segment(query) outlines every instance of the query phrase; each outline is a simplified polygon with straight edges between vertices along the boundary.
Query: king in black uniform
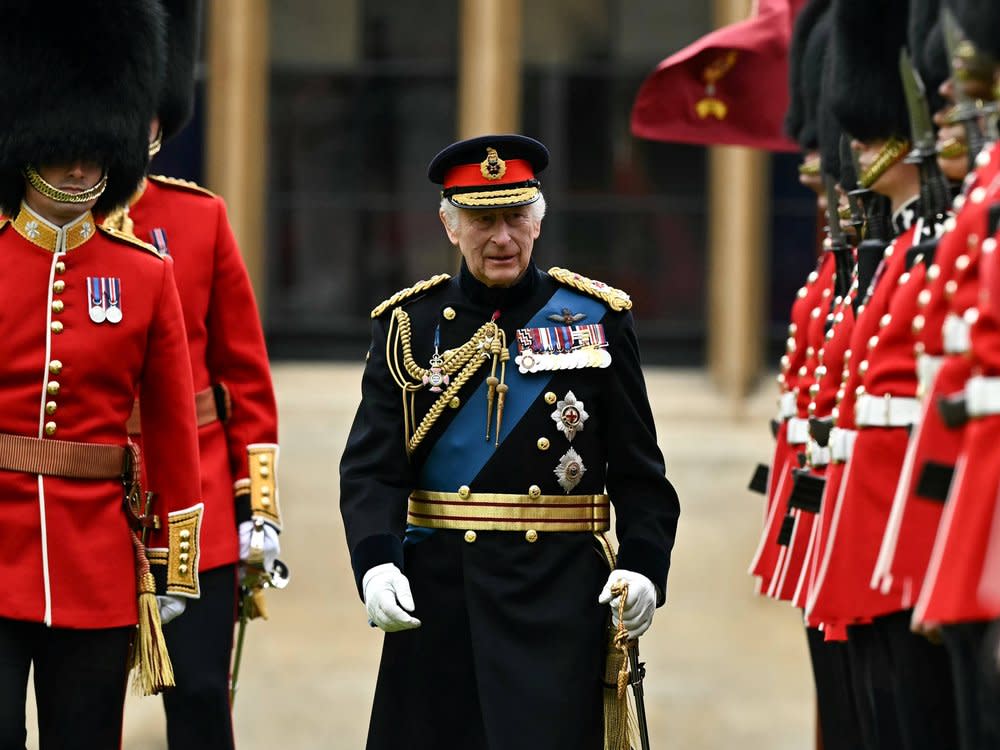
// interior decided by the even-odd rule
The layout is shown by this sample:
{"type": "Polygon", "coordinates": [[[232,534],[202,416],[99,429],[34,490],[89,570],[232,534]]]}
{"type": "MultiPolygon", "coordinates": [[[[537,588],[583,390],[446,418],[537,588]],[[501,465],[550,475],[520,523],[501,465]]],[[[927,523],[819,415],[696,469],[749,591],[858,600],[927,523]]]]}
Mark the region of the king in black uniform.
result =
{"type": "Polygon", "coordinates": [[[485,136],[453,144],[432,160],[428,177],[443,188],[440,214],[448,237],[464,256],[458,279],[440,275],[400,292],[373,310],[373,339],[362,383],[362,398],[341,463],[341,505],[354,572],[372,624],[387,632],[368,738],[368,748],[511,748],[525,742],[551,750],[603,748],[602,686],[610,604],[616,624],[618,599],[609,590],[615,580],[629,583],[623,620],[633,638],[647,630],[656,606],[662,605],[679,510],[677,495],[665,476],[640,364],[628,295],[564,269],[539,270],[530,257],[546,209],[536,176],[547,164],[548,152],[540,142],[521,136],[485,136]],[[606,539],[612,502],[616,509],[617,561],[606,539]]]}

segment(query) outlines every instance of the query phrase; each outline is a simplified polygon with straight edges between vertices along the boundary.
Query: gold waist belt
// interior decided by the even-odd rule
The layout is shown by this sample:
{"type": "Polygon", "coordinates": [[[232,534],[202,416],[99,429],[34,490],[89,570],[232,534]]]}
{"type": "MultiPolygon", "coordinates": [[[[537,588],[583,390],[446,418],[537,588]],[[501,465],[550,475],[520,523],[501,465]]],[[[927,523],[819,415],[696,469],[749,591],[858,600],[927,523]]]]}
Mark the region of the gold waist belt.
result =
{"type": "Polygon", "coordinates": [[[523,531],[590,532],[607,531],[610,527],[610,503],[607,495],[541,495],[537,496],[488,493],[469,493],[463,498],[458,493],[415,491],[409,496],[407,524],[424,528],[488,531],[523,531]]]}

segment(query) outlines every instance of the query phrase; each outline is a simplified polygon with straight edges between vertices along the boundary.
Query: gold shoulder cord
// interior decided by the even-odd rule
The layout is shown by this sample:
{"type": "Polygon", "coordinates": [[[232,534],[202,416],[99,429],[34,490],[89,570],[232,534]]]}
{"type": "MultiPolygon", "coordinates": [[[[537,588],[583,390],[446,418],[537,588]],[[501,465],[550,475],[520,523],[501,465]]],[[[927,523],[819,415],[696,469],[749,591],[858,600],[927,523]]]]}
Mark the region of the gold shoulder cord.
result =
{"type": "Polygon", "coordinates": [[[505,332],[493,321],[488,321],[476,331],[470,340],[457,349],[446,351],[443,356],[440,369],[448,376],[448,385],[417,425],[414,410],[415,393],[425,386],[430,370],[422,367],[414,360],[411,345],[412,337],[410,317],[402,308],[393,310],[386,339],[386,359],[389,370],[402,395],[404,418],[404,436],[408,456],[413,453],[460,390],[488,359],[492,361],[491,375],[487,379],[488,386],[487,403],[487,441],[489,438],[495,397],[497,405],[497,421],[496,438],[498,443],[505,397],[508,387],[504,381],[506,364],[509,359],[505,332]],[[499,364],[500,378],[495,376],[499,364]]]}

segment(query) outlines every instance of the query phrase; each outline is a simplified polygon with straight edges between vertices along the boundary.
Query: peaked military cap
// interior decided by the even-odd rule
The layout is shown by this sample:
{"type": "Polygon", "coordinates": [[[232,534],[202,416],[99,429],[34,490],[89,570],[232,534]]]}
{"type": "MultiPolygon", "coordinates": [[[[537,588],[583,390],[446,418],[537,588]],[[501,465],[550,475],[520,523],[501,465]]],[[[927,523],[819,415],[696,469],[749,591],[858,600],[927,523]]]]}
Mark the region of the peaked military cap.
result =
{"type": "Polygon", "coordinates": [[[0,211],[16,216],[25,191],[23,171],[26,167],[85,159],[102,163],[108,180],[94,210],[103,213],[127,202],[144,175],[148,159],[149,125],[156,111],[157,99],[162,83],[164,51],[164,21],[160,3],[129,0],[101,0],[97,2],[59,3],[57,13],[52,4],[35,0],[0,0],[0,157],[0,211]]]}
{"type": "Polygon", "coordinates": [[[488,135],[460,141],[449,146],[437,154],[428,166],[428,177],[432,182],[442,185],[442,196],[455,206],[466,208],[502,208],[529,204],[538,200],[540,183],[536,176],[548,165],[549,155],[547,148],[537,140],[521,135],[488,135]]]}
{"type": "Polygon", "coordinates": [[[893,138],[909,140],[910,130],[906,103],[899,71],[900,50],[907,45],[907,0],[835,0],[833,7],[833,43],[834,67],[831,103],[833,113],[847,133],[862,141],[875,141],[893,138]]]}
{"type": "Polygon", "coordinates": [[[810,0],[796,17],[789,49],[789,105],[784,122],[784,128],[787,135],[796,140],[804,150],[811,150],[817,146],[816,113],[815,102],[807,103],[809,96],[818,89],[818,84],[815,80],[815,66],[810,64],[808,72],[805,69],[811,35],[818,21],[827,15],[832,0],[810,0]],[[812,85],[804,84],[807,78],[812,85]]]}
{"type": "Polygon", "coordinates": [[[163,140],[167,140],[182,130],[192,116],[194,105],[195,68],[197,63],[201,27],[202,9],[202,0],[161,0],[166,13],[167,31],[167,44],[164,82],[161,91],[158,112],[163,140]]]}

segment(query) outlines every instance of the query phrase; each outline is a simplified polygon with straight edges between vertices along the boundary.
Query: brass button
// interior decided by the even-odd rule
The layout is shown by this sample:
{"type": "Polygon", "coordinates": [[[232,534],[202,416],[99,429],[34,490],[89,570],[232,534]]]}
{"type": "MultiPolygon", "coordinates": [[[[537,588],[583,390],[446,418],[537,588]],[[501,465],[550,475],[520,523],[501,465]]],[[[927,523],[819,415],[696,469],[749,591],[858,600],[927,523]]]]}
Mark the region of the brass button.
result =
{"type": "Polygon", "coordinates": [[[57,409],[57,403],[54,401],[48,401],[45,406],[45,410],[47,414],[51,415],[55,413],[57,409]]]}
{"type": "Polygon", "coordinates": [[[922,315],[918,315],[913,318],[911,329],[913,333],[920,333],[923,329],[925,324],[925,320],[922,315]]]}
{"type": "Polygon", "coordinates": [[[48,394],[54,396],[58,394],[60,389],[60,383],[57,381],[50,381],[46,387],[48,394]]]}
{"type": "Polygon", "coordinates": [[[454,309],[450,307],[445,307],[442,313],[444,318],[448,320],[452,320],[456,317],[456,313],[454,309]]]}
{"type": "Polygon", "coordinates": [[[266,496],[270,495],[270,488],[268,485],[264,485],[260,487],[260,493],[262,496],[266,496]]]}
{"type": "Polygon", "coordinates": [[[808,293],[807,288],[803,287],[798,290],[797,294],[797,298],[800,299],[804,299],[807,295],[808,293]]]}
{"type": "Polygon", "coordinates": [[[917,300],[918,306],[922,308],[926,306],[930,302],[932,294],[929,289],[923,289],[919,294],[917,300]]]}
{"type": "Polygon", "coordinates": [[[544,398],[546,403],[550,405],[556,403],[557,397],[554,392],[548,391],[550,392],[546,392],[544,398]]]}
{"type": "Polygon", "coordinates": [[[864,361],[860,362],[858,368],[859,374],[864,375],[867,373],[869,366],[869,362],[866,360],[862,360],[864,361]]]}
{"type": "Polygon", "coordinates": [[[64,328],[63,322],[59,321],[53,321],[51,324],[51,330],[54,334],[58,334],[62,332],[64,328]]]}
{"type": "Polygon", "coordinates": [[[449,403],[450,408],[454,409],[458,409],[461,404],[461,400],[456,396],[451,399],[449,403]]]}
{"type": "Polygon", "coordinates": [[[869,349],[873,349],[878,345],[879,339],[878,335],[873,335],[869,340],[868,345],[869,349]]]}
{"type": "Polygon", "coordinates": [[[528,529],[525,534],[525,538],[527,542],[532,543],[536,542],[538,538],[538,534],[536,530],[532,529],[528,529]]]}
{"type": "Polygon", "coordinates": [[[477,533],[473,530],[467,530],[464,535],[464,540],[468,543],[474,543],[477,538],[477,533]]]}
{"type": "Polygon", "coordinates": [[[182,563],[178,565],[178,572],[181,574],[186,574],[188,570],[188,565],[182,563]]]}
{"type": "Polygon", "coordinates": [[[63,312],[64,308],[64,302],[61,300],[54,300],[51,307],[54,312],[59,313],[63,312]]]}
{"type": "Polygon", "coordinates": [[[807,283],[811,284],[815,283],[819,277],[818,271],[814,270],[807,276],[807,283]]]}
{"type": "Polygon", "coordinates": [[[540,437],[537,441],[537,445],[538,449],[544,451],[549,449],[550,445],[550,441],[544,437],[540,437]]]}
{"type": "Polygon", "coordinates": [[[882,316],[879,324],[881,329],[885,327],[891,323],[891,314],[887,313],[882,316]]]}
{"type": "Polygon", "coordinates": [[[179,546],[182,552],[187,552],[190,548],[190,543],[186,541],[184,541],[179,544],[179,546]]]}
{"type": "Polygon", "coordinates": [[[266,496],[262,496],[261,499],[261,505],[266,508],[270,507],[271,503],[270,499],[266,496]]]}
{"type": "Polygon", "coordinates": [[[532,498],[538,498],[541,494],[541,488],[537,485],[531,485],[528,491],[529,496],[532,498]]]}
{"type": "Polygon", "coordinates": [[[189,553],[187,552],[182,552],[179,556],[179,558],[180,562],[185,563],[189,561],[190,557],[189,553]]]}
{"type": "Polygon", "coordinates": [[[463,485],[458,489],[458,494],[461,499],[466,499],[470,496],[471,492],[469,486],[463,485]]]}
{"type": "Polygon", "coordinates": [[[269,464],[269,456],[266,454],[260,454],[257,458],[258,462],[261,466],[265,466],[269,464]]]}
{"type": "Polygon", "coordinates": [[[944,289],[946,294],[949,299],[952,298],[958,289],[958,284],[956,280],[952,279],[945,283],[944,289]]]}
{"type": "Polygon", "coordinates": [[[61,293],[65,290],[66,282],[63,280],[56,280],[53,285],[53,291],[56,293],[61,293]]]}
{"type": "Polygon", "coordinates": [[[926,274],[927,278],[931,280],[935,280],[939,277],[941,272],[940,267],[936,264],[932,264],[928,269],[926,274]]]}
{"type": "MultiPolygon", "coordinates": [[[[55,272],[59,274],[65,273],[66,268],[66,264],[62,261],[57,261],[55,265],[55,272]]],[[[65,283],[63,282],[56,282],[59,283],[65,283]]]]}
{"type": "Polygon", "coordinates": [[[191,534],[190,529],[183,529],[179,532],[179,536],[182,540],[186,540],[190,538],[191,534]]]}
{"type": "Polygon", "coordinates": [[[51,436],[56,432],[57,426],[55,422],[50,421],[45,424],[44,428],[45,434],[51,436]]]}
{"type": "Polygon", "coordinates": [[[265,478],[269,477],[270,473],[270,469],[265,466],[260,466],[259,473],[260,477],[265,478]]]}
{"type": "Polygon", "coordinates": [[[60,360],[52,360],[49,364],[49,372],[53,374],[59,374],[61,371],[63,366],[60,360]]]}
{"type": "Polygon", "coordinates": [[[955,268],[960,271],[966,270],[970,264],[971,261],[969,256],[963,254],[958,257],[955,262],[955,268]]]}

